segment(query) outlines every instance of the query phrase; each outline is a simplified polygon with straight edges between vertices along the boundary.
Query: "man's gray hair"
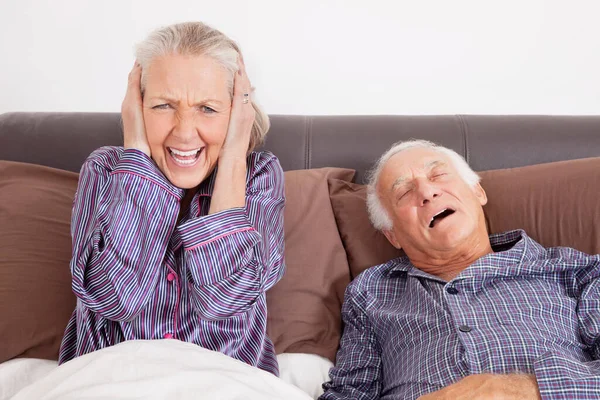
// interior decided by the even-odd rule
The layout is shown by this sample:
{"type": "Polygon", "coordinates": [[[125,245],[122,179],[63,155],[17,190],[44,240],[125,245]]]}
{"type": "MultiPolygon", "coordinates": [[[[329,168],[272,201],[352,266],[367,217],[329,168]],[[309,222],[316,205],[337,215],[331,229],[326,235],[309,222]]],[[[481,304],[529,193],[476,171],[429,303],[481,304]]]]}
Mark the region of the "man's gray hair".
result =
{"type": "MultiPolygon", "coordinates": [[[[158,57],[174,54],[196,56],[204,55],[212,58],[224,68],[229,74],[227,83],[230,95],[233,96],[234,75],[238,69],[237,59],[242,56],[239,46],[232,40],[221,32],[201,22],[187,22],[168,26],[154,31],[143,41],[136,46],[135,53],[137,61],[142,67],[142,93],[145,87],[146,79],[144,72],[154,59],[158,57]]],[[[270,122],[268,116],[253,100],[252,94],[249,98],[256,113],[251,135],[249,152],[262,143],[270,126],[270,122]]]]}
{"type": "Polygon", "coordinates": [[[393,222],[378,195],[376,189],[380,174],[388,160],[393,156],[405,150],[413,148],[426,148],[431,149],[448,156],[453,163],[459,174],[466,183],[471,186],[475,186],[480,180],[478,174],[473,171],[463,157],[454,151],[426,140],[408,140],[410,141],[397,142],[379,158],[374,167],[369,173],[367,180],[368,185],[367,190],[367,206],[369,217],[374,227],[379,230],[391,230],[393,226],[393,222]]]}

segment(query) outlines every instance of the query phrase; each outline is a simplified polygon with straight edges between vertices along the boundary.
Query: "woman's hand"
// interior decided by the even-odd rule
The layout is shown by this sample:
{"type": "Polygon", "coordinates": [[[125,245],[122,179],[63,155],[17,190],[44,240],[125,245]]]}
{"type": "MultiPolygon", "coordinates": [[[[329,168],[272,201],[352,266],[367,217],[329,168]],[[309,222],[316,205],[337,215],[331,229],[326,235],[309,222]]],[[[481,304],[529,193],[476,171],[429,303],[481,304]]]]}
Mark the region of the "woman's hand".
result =
{"type": "Polygon", "coordinates": [[[217,174],[209,212],[211,214],[237,207],[244,207],[246,199],[246,189],[247,157],[251,132],[255,117],[255,111],[250,101],[251,89],[250,83],[240,56],[238,73],[235,73],[232,106],[227,134],[219,157],[217,174]]]}
{"type": "Polygon", "coordinates": [[[246,158],[253,124],[255,119],[255,111],[250,100],[252,90],[241,55],[238,61],[239,69],[234,78],[234,84],[232,104],[227,134],[223,145],[221,157],[241,157],[246,158]]]}
{"type": "Polygon", "coordinates": [[[141,75],[142,69],[140,64],[136,62],[129,74],[128,81],[127,91],[121,107],[121,111],[123,123],[124,137],[124,149],[134,148],[143,152],[150,157],[151,153],[146,134],[143,114],[141,88],[141,75]]]}

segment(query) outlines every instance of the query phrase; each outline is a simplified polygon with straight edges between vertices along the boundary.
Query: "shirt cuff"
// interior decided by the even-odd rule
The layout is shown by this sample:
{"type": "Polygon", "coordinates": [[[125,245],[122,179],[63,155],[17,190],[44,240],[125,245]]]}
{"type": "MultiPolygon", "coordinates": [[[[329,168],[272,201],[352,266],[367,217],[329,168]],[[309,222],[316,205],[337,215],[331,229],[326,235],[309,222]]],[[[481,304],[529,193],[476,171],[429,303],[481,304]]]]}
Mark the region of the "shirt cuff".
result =
{"type": "Polygon", "coordinates": [[[174,197],[179,201],[183,198],[184,190],[177,187],[172,184],[157,167],[153,160],[140,150],[136,149],[125,149],[122,154],[120,159],[111,174],[131,174],[147,180],[160,187],[174,197]]]}
{"type": "Polygon", "coordinates": [[[213,214],[195,218],[180,225],[178,229],[185,251],[201,250],[192,257],[197,261],[195,270],[198,274],[193,273],[197,284],[210,284],[226,278],[247,264],[247,252],[259,243],[262,238],[249,221],[244,208],[232,208],[213,214]]]}

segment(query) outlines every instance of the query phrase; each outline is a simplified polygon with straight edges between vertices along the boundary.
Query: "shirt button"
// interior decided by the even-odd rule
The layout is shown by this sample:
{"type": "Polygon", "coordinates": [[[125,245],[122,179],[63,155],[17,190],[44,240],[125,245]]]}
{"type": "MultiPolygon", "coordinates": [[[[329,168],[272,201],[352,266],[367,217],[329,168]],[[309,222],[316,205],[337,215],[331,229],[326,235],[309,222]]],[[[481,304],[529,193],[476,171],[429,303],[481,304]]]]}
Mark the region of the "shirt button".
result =
{"type": "Polygon", "coordinates": [[[458,293],[458,290],[454,287],[451,286],[446,289],[447,293],[454,295],[458,293]]]}
{"type": "Polygon", "coordinates": [[[473,329],[467,325],[462,325],[458,327],[461,332],[467,333],[471,331],[473,329]]]}
{"type": "Polygon", "coordinates": [[[174,278],[176,277],[175,274],[171,273],[170,272],[167,276],[167,280],[170,282],[171,282],[176,279],[174,278]]]}
{"type": "Polygon", "coordinates": [[[173,337],[174,336],[170,333],[166,333],[163,337],[165,339],[172,339],[173,337]]]}

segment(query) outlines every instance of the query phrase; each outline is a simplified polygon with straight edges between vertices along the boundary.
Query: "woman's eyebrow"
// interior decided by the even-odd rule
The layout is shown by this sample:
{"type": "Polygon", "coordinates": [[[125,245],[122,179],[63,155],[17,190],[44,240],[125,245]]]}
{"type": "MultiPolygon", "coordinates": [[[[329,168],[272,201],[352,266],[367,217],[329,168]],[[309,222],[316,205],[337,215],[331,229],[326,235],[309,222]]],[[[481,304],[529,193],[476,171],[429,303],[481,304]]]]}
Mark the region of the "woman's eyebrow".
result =
{"type": "MultiPolygon", "coordinates": [[[[163,100],[168,102],[177,104],[181,101],[177,99],[172,96],[165,94],[157,94],[159,95],[150,96],[150,99],[157,100],[163,100]]],[[[224,103],[220,100],[212,98],[206,98],[199,101],[196,101],[194,105],[199,105],[203,104],[210,103],[221,105],[224,103]]]]}

